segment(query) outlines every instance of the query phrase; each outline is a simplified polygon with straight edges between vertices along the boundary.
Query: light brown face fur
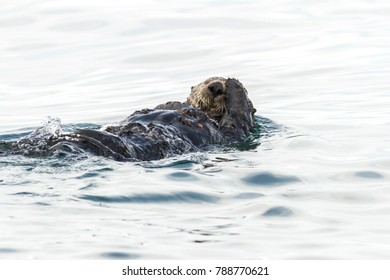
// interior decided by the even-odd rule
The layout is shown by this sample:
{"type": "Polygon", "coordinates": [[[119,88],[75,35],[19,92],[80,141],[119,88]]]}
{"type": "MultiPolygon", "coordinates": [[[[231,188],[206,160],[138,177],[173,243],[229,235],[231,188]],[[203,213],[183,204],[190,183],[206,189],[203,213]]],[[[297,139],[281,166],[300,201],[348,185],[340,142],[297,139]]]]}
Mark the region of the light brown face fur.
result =
{"type": "Polygon", "coordinates": [[[226,79],[221,77],[212,77],[197,85],[191,88],[191,93],[187,100],[187,103],[192,106],[207,113],[210,116],[217,119],[221,117],[224,113],[226,109],[225,101],[226,85],[226,79]]]}

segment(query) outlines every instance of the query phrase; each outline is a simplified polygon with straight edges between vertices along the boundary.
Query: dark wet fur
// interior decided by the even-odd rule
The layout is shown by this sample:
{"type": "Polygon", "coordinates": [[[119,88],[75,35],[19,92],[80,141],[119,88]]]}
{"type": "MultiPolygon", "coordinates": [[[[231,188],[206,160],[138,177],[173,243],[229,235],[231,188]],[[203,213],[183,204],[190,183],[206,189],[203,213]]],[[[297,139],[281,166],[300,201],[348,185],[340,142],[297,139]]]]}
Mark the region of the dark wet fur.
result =
{"type": "MultiPolygon", "coordinates": [[[[143,161],[156,160],[171,156],[190,152],[203,151],[217,145],[223,146],[243,141],[250,133],[254,127],[253,116],[255,111],[245,89],[237,79],[226,79],[226,86],[225,99],[226,109],[222,116],[215,118],[210,116],[202,110],[193,107],[185,102],[170,102],[159,105],[154,109],[145,109],[134,113],[116,125],[108,126],[102,130],[80,129],[73,133],[50,137],[45,143],[46,147],[41,147],[35,155],[49,155],[65,153],[83,153],[87,152],[92,154],[111,158],[122,161],[127,160],[139,160],[143,161]]],[[[10,146],[7,142],[7,153],[18,154],[26,154],[20,144],[23,139],[10,146]]]]}

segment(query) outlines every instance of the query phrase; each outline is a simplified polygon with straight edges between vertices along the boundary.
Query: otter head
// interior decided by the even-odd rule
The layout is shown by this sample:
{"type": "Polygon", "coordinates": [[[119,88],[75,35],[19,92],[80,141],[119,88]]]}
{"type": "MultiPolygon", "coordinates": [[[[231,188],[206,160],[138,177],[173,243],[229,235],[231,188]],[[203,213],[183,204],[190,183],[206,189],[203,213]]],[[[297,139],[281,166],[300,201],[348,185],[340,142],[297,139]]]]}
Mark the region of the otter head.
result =
{"type": "Polygon", "coordinates": [[[213,118],[219,120],[226,110],[224,97],[226,92],[226,79],[219,77],[212,77],[197,85],[191,88],[191,93],[186,102],[196,108],[203,111],[213,118]]]}
{"type": "Polygon", "coordinates": [[[190,97],[187,99],[187,103],[200,110],[204,111],[218,122],[220,131],[229,139],[243,140],[251,131],[254,125],[253,121],[256,110],[248,96],[247,90],[243,86],[238,80],[229,78],[214,77],[206,80],[196,86],[192,87],[190,97]]]}

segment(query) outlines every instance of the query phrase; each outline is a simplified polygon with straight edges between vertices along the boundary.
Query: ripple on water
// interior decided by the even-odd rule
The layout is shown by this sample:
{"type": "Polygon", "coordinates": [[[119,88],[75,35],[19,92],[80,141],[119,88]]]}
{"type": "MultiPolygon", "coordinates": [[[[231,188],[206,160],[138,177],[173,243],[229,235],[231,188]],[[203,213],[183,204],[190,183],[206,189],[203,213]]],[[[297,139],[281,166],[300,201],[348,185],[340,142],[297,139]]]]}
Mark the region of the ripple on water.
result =
{"type": "Polygon", "coordinates": [[[165,159],[156,161],[145,162],[139,163],[139,165],[145,168],[161,168],[172,167],[180,169],[187,169],[191,168],[195,165],[193,164],[202,163],[206,158],[207,157],[203,154],[190,154],[186,155],[181,155],[180,157],[170,158],[165,159]]]}
{"type": "Polygon", "coordinates": [[[265,194],[258,193],[248,192],[244,192],[246,193],[241,193],[235,196],[234,197],[234,198],[239,199],[251,199],[261,197],[265,196],[263,195],[265,194]]]}
{"type": "Polygon", "coordinates": [[[51,206],[51,204],[50,203],[42,202],[38,202],[34,203],[35,205],[42,206],[51,206]]]}
{"type": "Polygon", "coordinates": [[[75,178],[78,179],[90,178],[97,177],[101,176],[103,175],[96,172],[87,172],[75,178]]]}
{"type": "MultiPolygon", "coordinates": [[[[88,171],[74,178],[77,179],[82,179],[100,177],[100,178],[104,178],[107,176],[103,173],[111,172],[114,171],[114,168],[108,167],[101,167],[103,168],[99,168],[88,171]]],[[[86,164],[85,166],[87,166],[86,164]]]]}
{"type": "Polygon", "coordinates": [[[40,196],[40,194],[32,192],[20,192],[16,193],[11,194],[13,195],[22,196],[35,197],[40,196]]]}
{"type": "Polygon", "coordinates": [[[99,186],[95,183],[89,183],[91,184],[87,184],[86,186],[79,188],[79,190],[84,190],[96,188],[99,186]]]}
{"type": "Polygon", "coordinates": [[[1,248],[0,246],[0,254],[15,253],[17,252],[17,250],[12,248],[1,248]]]}
{"type": "Polygon", "coordinates": [[[202,203],[200,202],[214,203],[218,201],[219,197],[216,196],[203,194],[195,192],[176,192],[178,193],[166,194],[141,194],[125,196],[110,196],[88,195],[82,195],[78,197],[81,199],[90,200],[90,201],[102,203],[180,203],[184,202],[191,203],[202,203]]]}
{"type": "Polygon", "coordinates": [[[136,259],[140,257],[139,255],[135,254],[119,252],[104,252],[106,253],[102,253],[101,256],[102,257],[106,259],[136,259]]]}
{"type": "Polygon", "coordinates": [[[283,175],[279,175],[268,172],[257,172],[259,173],[252,174],[240,179],[244,182],[250,185],[254,185],[272,187],[280,186],[292,183],[300,182],[301,181],[298,177],[294,176],[283,175]]]}
{"type": "Polygon", "coordinates": [[[354,182],[358,179],[360,180],[363,178],[369,180],[374,180],[383,179],[384,177],[383,175],[377,172],[366,170],[366,171],[348,172],[340,173],[335,175],[331,177],[332,180],[339,181],[349,181],[354,182]]]}
{"type": "Polygon", "coordinates": [[[374,203],[376,200],[376,198],[372,196],[365,193],[364,194],[360,194],[353,191],[349,192],[342,191],[332,192],[328,190],[326,191],[302,192],[283,194],[282,196],[292,199],[296,202],[300,200],[310,201],[319,200],[327,200],[344,204],[347,203],[374,203]]]}
{"type": "Polygon", "coordinates": [[[384,176],[376,172],[370,171],[359,171],[361,172],[357,172],[356,171],[355,176],[360,177],[371,179],[382,179],[383,177],[384,176]]]}
{"type": "Polygon", "coordinates": [[[276,207],[273,207],[265,211],[262,215],[262,216],[271,217],[288,217],[294,215],[294,212],[290,209],[286,207],[280,206],[276,207]]]}
{"type": "Polygon", "coordinates": [[[167,178],[171,180],[178,181],[197,181],[198,179],[197,177],[187,172],[179,171],[178,172],[174,172],[167,175],[167,178]]]}

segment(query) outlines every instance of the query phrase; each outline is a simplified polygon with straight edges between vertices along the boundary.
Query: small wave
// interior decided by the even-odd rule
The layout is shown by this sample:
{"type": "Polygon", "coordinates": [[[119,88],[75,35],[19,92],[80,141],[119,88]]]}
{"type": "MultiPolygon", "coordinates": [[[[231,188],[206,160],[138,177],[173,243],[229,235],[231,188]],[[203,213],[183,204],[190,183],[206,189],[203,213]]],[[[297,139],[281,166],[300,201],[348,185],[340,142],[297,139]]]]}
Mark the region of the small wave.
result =
{"type": "Polygon", "coordinates": [[[29,154],[38,154],[42,152],[47,150],[47,144],[50,138],[60,136],[63,132],[61,126],[61,120],[58,118],[46,117],[43,122],[41,127],[32,132],[24,137],[23,137],[16,141],[16,145],[19,149],[23,150],[24,154],[28,155],[29,154]]]}
{"type": "Polygon", "coordinates": [[[250,175],[240,179],[246,183],[251,185],[266,186],[272,187],[284,185],[292,183],[300,182],[301,181],[299,178],[295,176],[279,175],[268,172],[261,172],[250,175]]]}
{"type": "Polygon", "coordinates": [[[167,175],[167,178],[174,181],[197,181],[198,179],[197,177],[187,172],[181,171],[177,171],[179,172],[173,172],[167,175]]]}
{"type": "Polygon", "coordinates": [[[234,198],[239,199],[252,199],[262,197],[266,196],[265,195],[260,193],[245,192],[234,196],[234,198]]]}
{"type": "Polygon", "coordinates": [[[80,199],[91,200],[89,201],[104,203],[180,203],[184,202],[191,203],[200,203],[204,202],[211,203],[216,203],[220,198],[216,196],[203,194],[195,192],[178,192],[171,194],[143,194],[124,196],[110,196],[88,195],[83,195],[79,196],[80,199]]]}
{"type": "Polygon", "coordinates": [[[356,176],[359,177],[370,179],[382,179],[383,177],[383,175],[379,173],[372,171],[360,171],[355,173],[356,176]]]}
{"type": "Polygon", "coordinates": [[[272,137],[276,133],[282,131],[283,127],[269,119],[261,116],[255,116],[255,124],[253,132],[241,143],[234,147],[241,151],[253,150],[257,148],[261,143],[264,138],[272,137]]]}
{"type": "Polygon", "coordinates": [[[16,141],[16,140],[24,137],[28,135],[33,131],[31,130],[30,130],[26,132],[13,133],[0,135],[0,141],[16,141]]]}
{"type": "Polygon", "coordinates": [[[18,251],[18,250],[11,248],[0,248],[0,254],[13,253],[19,252],[18,251]]]}
{"type": "Polygon", "coordinates": [[[81,175],[76,177],[76,179],[92,178],[95,177],[105,177],[100,174],[101,173],[95,172],[87,172],[81,175]]]}
{"type": "Polygon", "coordinates": [[[101,256],[102,257],[105,259],[113,259],[117,260],[122,259],[135,259],[140,258],[140,256],[136,254],[120,252],[104,252],[106,253],[102,253],[101,256]]]}
{"type": "Polygon", "coordinates": [[[136,164],[146,168],[162,168],[173,167],[182,169],[187,168],[191,168],[195,164],[200,164],[207,160],[207,155],[203,153],[189,153],[191,154],[186,154],[177,156],[172,158],[168,158],[160,160],[154,161],[140,162],[136,164]]]}
{"type": "Polygon", "coordinates": [[[102,126],[97,124],[89,123],[73,123],[69,124],[66,124],[62,125],[62,130],[64,131],[62,132],[71,133],[79,129],[92,129],[97,130],[101,128],[102,126]]]}
{"type": "Polygon", "coordinates": [[[39,194],[32,192],[20,192],[16,193],[11,194],[13,195],[24,196],[35,197],[40,196],[39,194]]]}
{"type": "Polygon", "coordinates": [[[280,206],[276,207],[273,207],[269,209],[262,214],[262,216],[271,217],[288,217],[294,215],[294,212],[290,209],[286,207],[280,206]]]}
{"type": "MultiPolygon", "coordinates": [[[[54,154],[50,153],[51,146],[49,143],[55,138],[57,138],[67,133],[71,133],[77,130],[86,128],[91,129],[101,129],[100,125],[88,123],[83,123],[62,125],[60,118],[51,117],[49,116],[44,119],[41,126],[35,129],[29,128],[22,129],[14,133],[0,135],[0,155],[17,155],[32,156],[38,158],[48,156],[52,156],[56,158],[56,162],[52,162],[53,166],[62,166],[69,160],[75,160],[85,159],[89,157],[84,152],[79,150],[72,146],[64,145],[64,149],[54,154]]],[[[47,161],[51,161],[53,158],[46,158],[47,161]]]]}

